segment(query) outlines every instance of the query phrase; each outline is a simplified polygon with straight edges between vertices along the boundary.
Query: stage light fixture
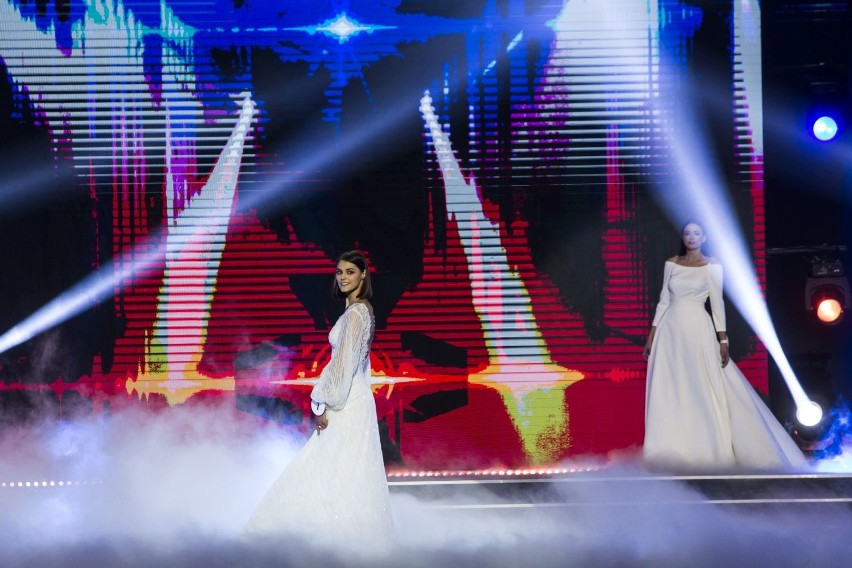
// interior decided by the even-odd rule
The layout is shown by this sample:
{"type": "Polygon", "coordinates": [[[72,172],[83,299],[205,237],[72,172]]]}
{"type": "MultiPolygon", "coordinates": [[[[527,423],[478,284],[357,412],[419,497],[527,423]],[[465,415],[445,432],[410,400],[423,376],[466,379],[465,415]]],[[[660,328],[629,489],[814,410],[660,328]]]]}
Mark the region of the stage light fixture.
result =
{"type": "Polygon", "coordinates": [[[809,400],[809,402],[797,408],[796,417],[799,423],[808,427],[817,425],[822,420],[823,414],[821,406],[815,402],[809,400]]]}
{"type": "Polygon", "coordinates": [[[828,142],[835,138],[838,132],[838,123],[832,116],[824,115],[817,118],[813,123],[812,130],[815,137],[822,142],[828,142]]]}
{"type": "Polygon", "coordinates": [[[842,261],[836,258],[816,257],[811,262],[811,275],[807,281],[805,291],[805,309],[814,313],[818,320],[827,325],[834,325],[840,322],[850,305],[851,294],[848,281],[846,277],[842,261]]]}

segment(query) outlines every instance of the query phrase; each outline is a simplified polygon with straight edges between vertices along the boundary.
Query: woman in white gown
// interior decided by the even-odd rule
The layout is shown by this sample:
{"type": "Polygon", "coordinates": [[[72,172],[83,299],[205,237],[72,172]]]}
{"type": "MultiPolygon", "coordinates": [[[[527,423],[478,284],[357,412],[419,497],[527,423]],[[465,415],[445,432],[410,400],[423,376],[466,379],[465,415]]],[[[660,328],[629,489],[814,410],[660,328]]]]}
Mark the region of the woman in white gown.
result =
{"type": "Polygon", "coordinates": [[[313,411],[316,416],[316,429],[306,444],[285,469],[264,497],[246,526],[246,534],[302,536],[322,545],[327,544],[338,550],[365,547],[381,549],[392,541],[394,532],[387,482],[380,444],[375,403],[371,389],[369,353],[375,324],[372,308],[368,301],[372,294],[369,271],[366,260],[358,251],[350,251],[340,256],[333,285],[333,295],[346,301],[346,309],[329,334],[332,356],[311,393],[313,411]]]}
{"type": "Polygon", "coordinates": [[[644,352],[648,365],[647,372],[644,458],[648,465],[680,469],[723,469],[737,467],[770,470],[802,469],[807,465],[803,454],[729,357],[724,306],[722,298],[722,267],[714,259],[704,256],[701,249],[707,237],[699,223],[688,222],[682,230],[683,254],[666,260],[664,280],[659,302],[644,352]],[[712,317],[705,311],[705,303],[709,296],[712,317]]]}

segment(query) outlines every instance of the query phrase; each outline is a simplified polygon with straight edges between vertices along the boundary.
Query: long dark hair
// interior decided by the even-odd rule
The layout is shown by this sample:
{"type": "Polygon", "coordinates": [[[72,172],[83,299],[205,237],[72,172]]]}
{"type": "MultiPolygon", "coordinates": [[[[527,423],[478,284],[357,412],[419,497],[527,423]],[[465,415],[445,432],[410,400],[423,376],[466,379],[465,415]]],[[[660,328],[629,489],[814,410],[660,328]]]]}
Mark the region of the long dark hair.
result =
{"type": "MultiPolygon", "coordinates": [[[[356,250],[351,250],[340,255],[337,262],[344,261],[351,263],[358,267],[365,275],[360,291],[357,298],[362,299],[370,299],[372,295],[371,277],[368,264],[366,259],[362,253],[356,250]]],[[[335,276],[332,283],[332,296],[337,299],[345,299],[346,295],[340,290],[335,276]]]]}

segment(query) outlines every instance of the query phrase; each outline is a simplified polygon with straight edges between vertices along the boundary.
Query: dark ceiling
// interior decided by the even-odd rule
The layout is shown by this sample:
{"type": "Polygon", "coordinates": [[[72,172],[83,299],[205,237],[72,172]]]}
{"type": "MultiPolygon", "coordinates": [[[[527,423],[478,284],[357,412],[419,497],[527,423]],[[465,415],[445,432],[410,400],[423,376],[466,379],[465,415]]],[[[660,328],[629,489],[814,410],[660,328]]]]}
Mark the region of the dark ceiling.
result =
{"type": "Polygon", "coordinates": [[[850,147],[850,137],[847,129],[832,145],[821,144],[808,134],[809,120],[817,110],[832,109],[850,118],[850,36],[850,7],[848,2],[794,2],[772,1],[763,6],[764,107],[768,245],[780,247],[838,241],[843,238],[844,211],[849,195],[842,189],[849,184],[848,159],[844,160],[839,146],[850,147]]]}

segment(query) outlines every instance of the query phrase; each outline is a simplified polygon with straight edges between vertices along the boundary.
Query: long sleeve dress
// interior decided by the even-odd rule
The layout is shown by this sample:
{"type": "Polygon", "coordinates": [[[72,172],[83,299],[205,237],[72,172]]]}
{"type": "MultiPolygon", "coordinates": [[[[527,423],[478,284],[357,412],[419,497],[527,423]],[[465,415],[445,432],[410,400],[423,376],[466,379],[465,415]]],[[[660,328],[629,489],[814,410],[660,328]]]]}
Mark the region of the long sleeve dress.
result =
{"type": "Polygon", "coordinates": [[[374,330],[374,317],[369,306],[363,303],[352,303],[336,323],[328,336],[333,349],[331,358],[313,389],[311,397],[316,402],[325,404],[329,426],[319,434],[315,431],[306,444],[288,465],[264,497],[246,526],[246,534],[294,535],[308,538],[315,543],[325,540],[336,548],[361,545],[372,547],[390,543],[394,531],[390,508],[387,482],[380,444],[375,403],[370,387],[369,352],[374,330]]]}
{"type": "Polygon", "coordinates": [[[801,469],[808,465],[803,454],[761,399],[732,360],[722,368],[717,332],[727,330],[722,293],[722,267],[718,263],[689,268],[667,260],[664,271],[664,281],[653,324],[656,328],[647,368],[645,439],[643,453],[647,463],[658,466],[693,469],[723,469],[737,467],[771,470],[801,469]],[[705,311],[705,303],[709,296],[712,316],[705,311]]]}

